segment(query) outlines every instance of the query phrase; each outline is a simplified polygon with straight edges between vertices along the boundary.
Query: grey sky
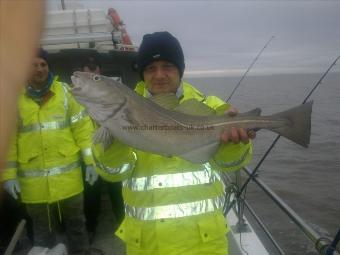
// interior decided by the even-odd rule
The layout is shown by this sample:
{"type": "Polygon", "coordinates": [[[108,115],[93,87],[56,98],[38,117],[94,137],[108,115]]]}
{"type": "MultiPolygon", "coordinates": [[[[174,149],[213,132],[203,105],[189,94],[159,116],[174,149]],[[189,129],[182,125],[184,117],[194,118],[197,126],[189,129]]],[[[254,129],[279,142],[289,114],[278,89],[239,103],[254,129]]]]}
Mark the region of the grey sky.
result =
{"type": "MultiPolygon", "coordinates": [[[[173,34],[180,40],[185,54],[187,75],[202,74],[238,75],[246,69],[271,36],[275,35],[275,38],[264,52],[252,70],[252,74],[296,72],[323,72],[340,53],[340,1],[164,1],[133,1],[79,0],[75,1],[65,0],[67,8],[83,7],[88,8],[101,8],[106,9],[112,7],[116,9],[127,26],[127,30],[134,43],[138,46],[144,34],[158,31],[167,30],[173,34]]],[[[49,0],[48,9],[60,9],[60,0],[49,0]]],[[[339,65],[335,70],[340,71],[339,65]]]]}

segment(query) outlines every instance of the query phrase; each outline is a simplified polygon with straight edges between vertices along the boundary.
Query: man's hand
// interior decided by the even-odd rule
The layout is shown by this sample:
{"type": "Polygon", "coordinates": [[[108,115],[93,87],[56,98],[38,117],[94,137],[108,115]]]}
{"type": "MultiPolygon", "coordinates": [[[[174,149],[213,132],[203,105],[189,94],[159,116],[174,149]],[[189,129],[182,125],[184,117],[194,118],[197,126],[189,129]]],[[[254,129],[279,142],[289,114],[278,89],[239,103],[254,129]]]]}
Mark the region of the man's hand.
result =
{"type": "Polygon", "coordinates": [[[87,167],[86,165],[86,174],[85,181],[89,183],[91,185],[92,185],[96,182],[98,178],[98,174],[96,173],[95,169],[92,165],[88,165],[87,167]]]}
{"type": "MultiPolygon", "coordinates": [[[[256,136],[256,132],[252,130],[250,130],[247,132],[244,128],[240,128],[238,129],[232,126],[230,130],[224,130],[221,135],[221,141],[224,143],[228,143],[231,141],[235,144],[241,142],[245,144],[249,143],[249,139],[254,139],[256,136]]],[[[226,112],[230,117],[234,117],[238,114],[238,110],[234,107],[230,107],[228,111],[226,112]]]]}
{"type": "Polygon", "coordinates": [[[14,199],[18,199],[18,193],[22,192],[21,191],[19,181],[18,183],[17,179],[12,179],[4,182],[4,188],[14,199]]]}

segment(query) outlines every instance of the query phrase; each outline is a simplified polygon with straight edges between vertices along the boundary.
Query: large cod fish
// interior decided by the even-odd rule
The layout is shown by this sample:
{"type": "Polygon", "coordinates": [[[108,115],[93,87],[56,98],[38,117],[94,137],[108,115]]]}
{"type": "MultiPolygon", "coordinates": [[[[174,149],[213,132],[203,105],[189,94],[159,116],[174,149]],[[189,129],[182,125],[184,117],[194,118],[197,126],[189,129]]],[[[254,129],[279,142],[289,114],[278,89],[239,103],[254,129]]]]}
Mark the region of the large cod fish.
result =
{"type": "Polygon", "coordinates": [[[105,76],[82,72],[75,72],[71,78],[73,83],[72,94],[87,110],[90,115],[100,126],[94,138],[97,142],[109,143],[112,138],[116,138],[122,142],[137,149],[165,156],[177,156],[194,163],[202,163],[210,160],[219,147],[221,132],[232,127],[242,127],[248,130],[267,129],[279,134],[294,142],[308,148],[310,137],[312,102],[269,116],[260,116],[260,109],[256,109],[246,114],[240,114],[235,117],[230,117],[226,115],[215,116],[210,108],[196,100],[189,100],[171,107],[164,108],[157,104],[159,97],[154,101],[144,98],[133,91],[125,85],[105,76]]]}

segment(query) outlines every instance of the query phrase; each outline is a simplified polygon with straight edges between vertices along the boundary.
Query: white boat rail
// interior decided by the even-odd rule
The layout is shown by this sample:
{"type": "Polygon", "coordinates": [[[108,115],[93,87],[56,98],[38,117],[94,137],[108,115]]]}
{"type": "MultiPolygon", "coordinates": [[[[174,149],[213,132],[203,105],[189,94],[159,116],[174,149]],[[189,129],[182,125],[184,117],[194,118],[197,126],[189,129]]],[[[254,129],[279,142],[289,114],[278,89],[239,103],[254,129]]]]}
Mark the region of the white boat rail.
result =
{"type": "Polygon", "coordinates": [[[48,50],[59,49],[63,49],[86,48],[91,48],[104,51],[115,50],[120,51],[124,50],[125,51],[134,51],[138,48],[134,45],[120,44],[113,44],[113,37],[111,33],[89,33],[87,34],[65,35],[57,35],[45,37],[40,40],[41,43],[44,49],[48,50]]]}

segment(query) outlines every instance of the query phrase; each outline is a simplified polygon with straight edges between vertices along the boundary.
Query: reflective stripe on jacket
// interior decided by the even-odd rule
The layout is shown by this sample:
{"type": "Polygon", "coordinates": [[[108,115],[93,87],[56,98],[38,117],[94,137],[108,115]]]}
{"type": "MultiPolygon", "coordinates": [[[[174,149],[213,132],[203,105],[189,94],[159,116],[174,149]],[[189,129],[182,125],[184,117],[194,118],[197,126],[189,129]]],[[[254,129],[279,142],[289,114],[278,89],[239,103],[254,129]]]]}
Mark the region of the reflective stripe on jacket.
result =
{"type": "Polygon", "coordinates": [[[7,167],[4,173],[3,180],[18,178],[21,186],[21,198],[23,202],[30,203],[50,203],[67,198],[82,192],[83,188],[80,164],[82,159],[87,164],[94,164],[92,154],[91,143],[93,128],[92,122],[82,106],[78,104],[69,92],[67,85],[59,82],[55,79],[50,89],[53,95],[45,104],[39,105],[24,93],[20,95],[18,104],[19,112],[19,118],[17,132],[12,141],[12,145],[9,154],[7,167]]]}

